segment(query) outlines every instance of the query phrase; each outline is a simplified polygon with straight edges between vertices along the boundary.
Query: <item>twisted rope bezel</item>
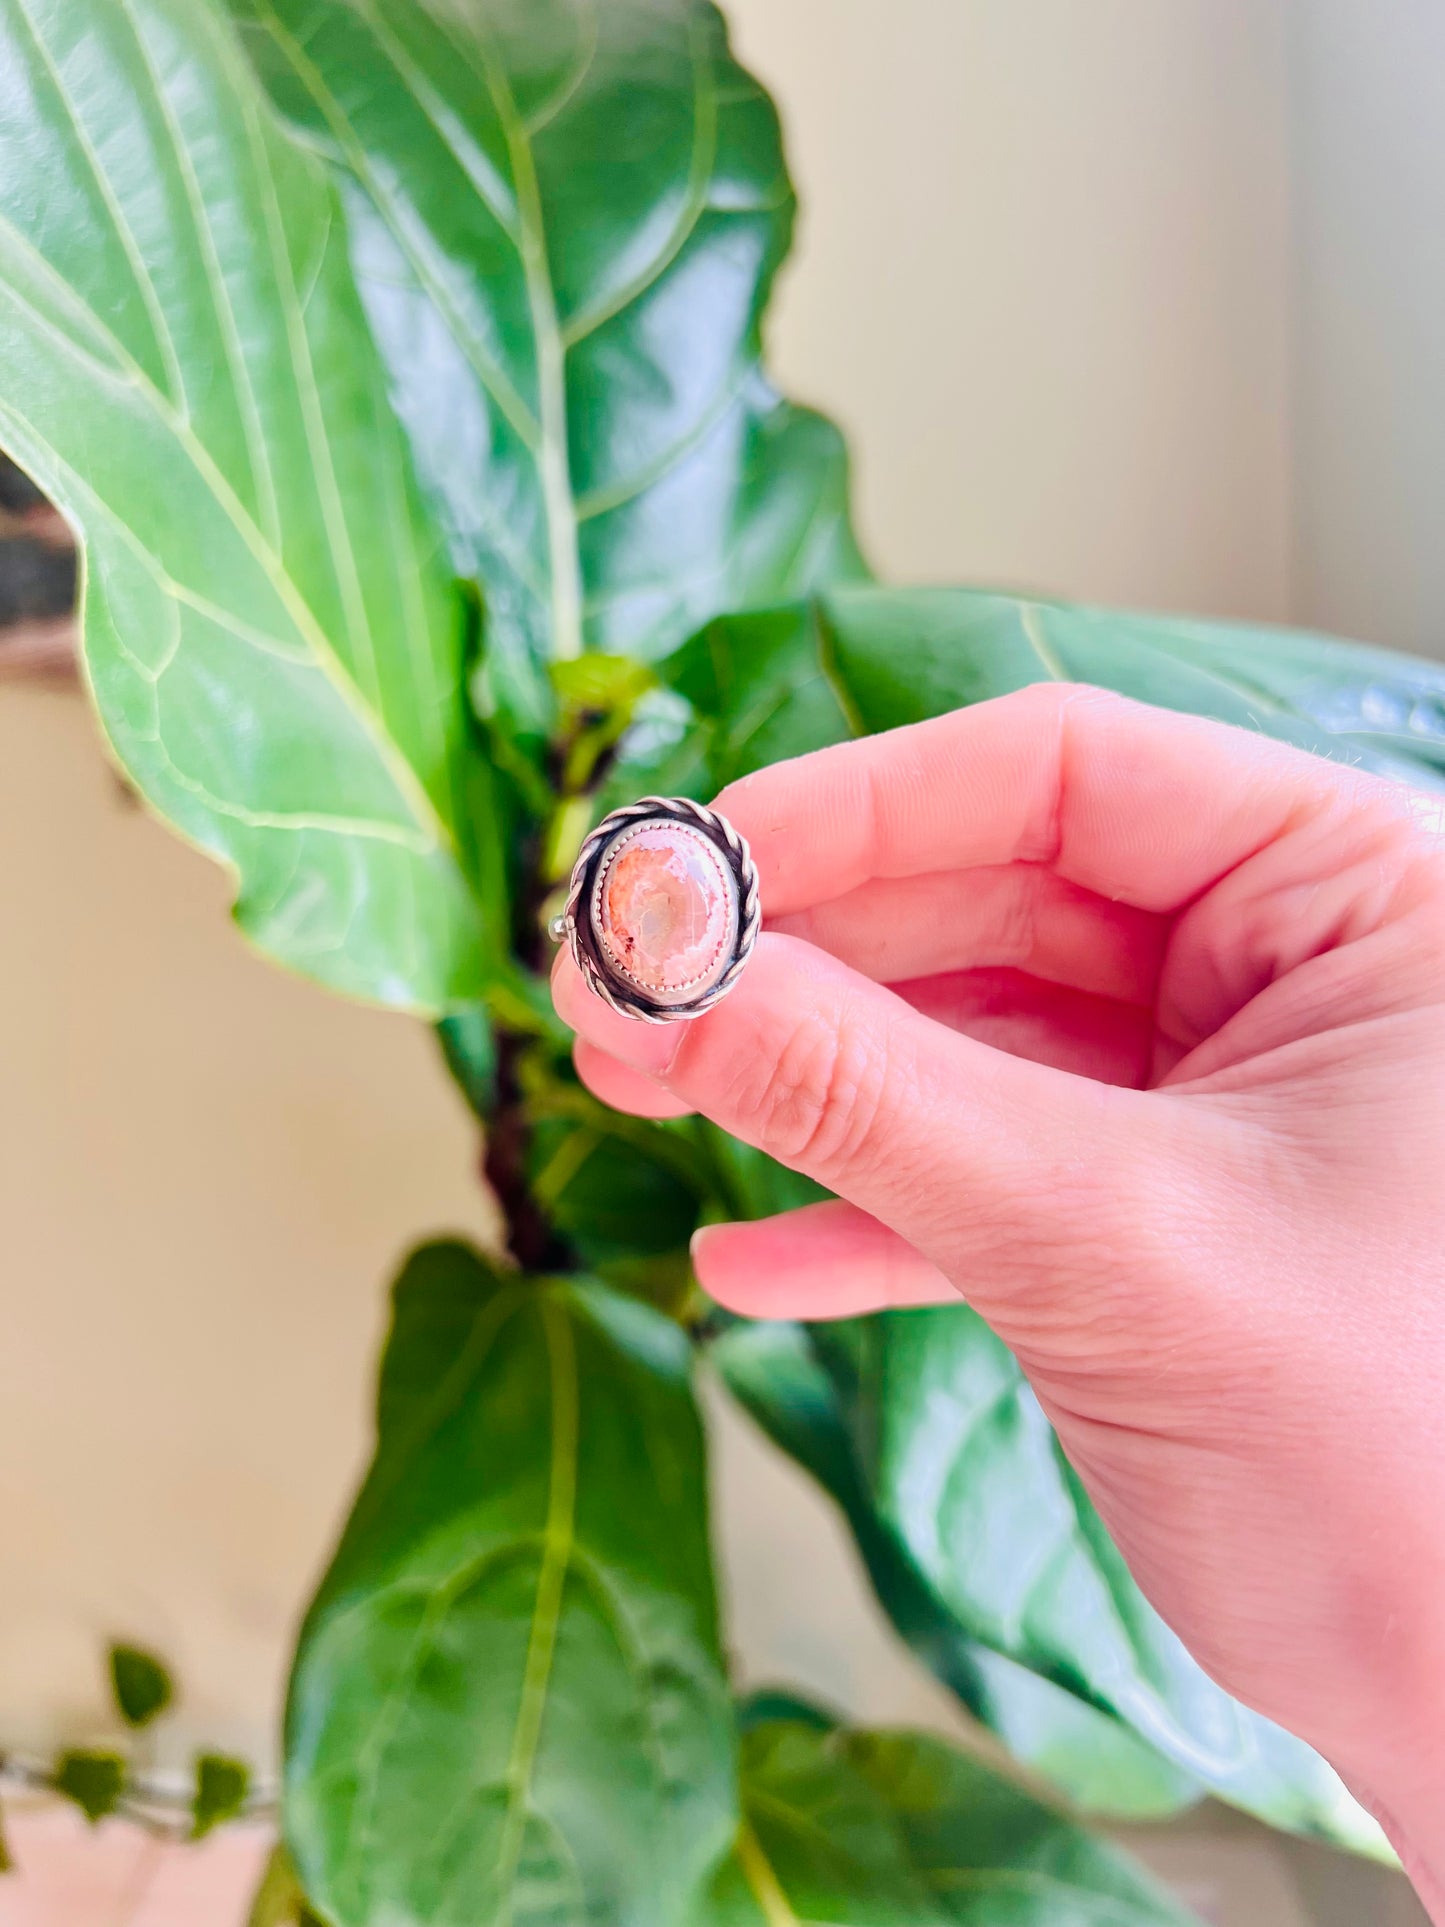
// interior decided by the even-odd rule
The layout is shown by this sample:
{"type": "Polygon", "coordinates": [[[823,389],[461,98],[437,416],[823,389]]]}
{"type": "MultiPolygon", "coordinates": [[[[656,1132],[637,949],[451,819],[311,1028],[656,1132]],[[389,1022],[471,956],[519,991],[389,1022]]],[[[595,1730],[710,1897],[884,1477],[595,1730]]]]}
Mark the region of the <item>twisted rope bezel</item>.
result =
{"type": "Polygon", "coordinates": [[[654,1024],[691,1020],[713,1008],[735,986],[753,950],[761,925],[758,876],[746,841],[722,815],[688,798],[648,796],[611,812],[585,837],[573,868],[566,905],[557,923],[559,937],[567,942],[589,988],[612,1009],[629,1018],[654,1024]],[[606,847],[624,830],[645,820],[675,821],[701,832],[719,851],[735,879],[738,891],[738,925],[732,961],[718,981],[693,1001],[664,1006],[618,980],[602,956],[591,926],[590,901],[598,867],[606,847]]]}

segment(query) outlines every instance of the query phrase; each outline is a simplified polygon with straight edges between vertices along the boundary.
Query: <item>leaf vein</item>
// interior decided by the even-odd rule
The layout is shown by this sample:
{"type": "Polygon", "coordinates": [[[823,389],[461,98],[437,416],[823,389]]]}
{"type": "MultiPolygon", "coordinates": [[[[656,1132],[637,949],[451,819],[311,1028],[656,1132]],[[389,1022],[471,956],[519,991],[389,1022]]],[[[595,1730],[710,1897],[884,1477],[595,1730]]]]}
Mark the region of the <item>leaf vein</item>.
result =
{"type": "Polygon", "coordinates": [[[586,20],[586,27],[579,37],[580,59],[576,60],[570,73],[550,98],[542,103],[526,118],[525,127],[529,139],[533,139],[564,112],[582,88],[594,64],[600,41],[598,0],[578,0],[576,14],[579,21],[586,20]]]}
{"type": "Polygon", "coordinates": [[[562,332],[563,348],[571,350],[642,298],[655,286],[672,266],[695,231],[708,204],[712,174],[716,159],[719,115],[717,85],[707,47],[706,17],[696,13],[689,19],[689,51],[694,77],[694,123],[687,184],[676,222],[653,260],[629,281],[589,309],[576,314],[562,332]]]}
{"type": "Polygon", "coordinates": [[[281,528],[276,486],[252,378],[240,340],[237,322],[221,263],[214,230],[209,219],[192,155],[146,40],[132,0],[120,0],[152,87],[182,180],[211,301],[241,414],[259,521],[272,546],[280,548],[281,528]]]}
{"type": "MultiPolygon", "coordinates": [[[[537,455],[548,534],[552,653],[559,659],[574,659],[583,648],[582,583],[576,514],[571,484],[565,354],[548,256],[544,212],[534,156],[507,79],[479,19],[477,44],[485,81],[506,138],[518,199],[521,259],[536,345],[540,444],[537,455]]],[[[449,34],[461,57],[467,58],[466,50],[449,34]]]]}
{"type": "Polygon", "coordinates": [[[349,116],[319,70],[277,16],[269,0],[258,0],[268,14],[268,27],[280,49],[326,121],[351,170],[364,187],[393,240],[437,308],[457,344],[487,394],[526,447],[534,451],[540,431],[534,413],[483,346],[449,294],[444,279],[420,254],[409,227],[398,218],[392,194],[377,174],[349,116]]]}
{"type": "Polygon", "coordinates": [[[184,381],[172,333],[151,276],[120,201],[56,61],[41,34],[28,0],[13,0],[47,72],[104,203],[142,299],[171,389],[170,402],[184,417],[187,408],[184,381]]]}
{"type": "Polygon", "coordinates": [[[552,1393],[552,1452],[545,1542],[523,1675],[521,1701],[506,1775],[510,1798],[499,1859],[507,1923],[513,1918],[513,1890],[523,1844],[526,1814],[557,1639],[567,1572],[573,1555],[580,1437],[580,1407],[574,1334],[567,1314],[553,1301],[543,1301],[539,1309],[546,1341],[552,1393]]]}

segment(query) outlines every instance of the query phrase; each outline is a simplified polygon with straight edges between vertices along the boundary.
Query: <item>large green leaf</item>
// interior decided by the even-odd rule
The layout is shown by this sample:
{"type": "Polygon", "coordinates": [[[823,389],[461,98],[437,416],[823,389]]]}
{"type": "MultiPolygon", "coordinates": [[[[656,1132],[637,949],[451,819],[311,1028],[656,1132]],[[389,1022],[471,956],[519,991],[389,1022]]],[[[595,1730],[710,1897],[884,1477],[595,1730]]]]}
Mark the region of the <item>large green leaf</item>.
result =
{"type": "Polygon", "coordinates": [[[847,520],[845,457],[837,433],[818,416],[782,403],[759,372],[760,314],[791,233],[794,209],[773,107],[757,83],[730,58],[720,15],[699,0],[256,0],[232,0],[279,105],[340,167],[360,283],[425,480],[441,507],[459,567],[485,586],[490,664],[513,689],[537,660],[595,648],[656,658],[715,613],[793,596],[859,567],[847,520]]]}
{"type": "Polygon", "coordinates": [[[205,0],[0,0],[0,438],[63,508],[85,544],[84,638],[88,674],[114,751],[149,800],[184,833],[236,871],[240,926],[278,960],[345,991],[415,1008],[439,1009],[476,988],[481,938],[468,792],[462,615],[423,513],[353,282],[334,190],[322,166],[276,128],[231,28],[205,0]]]}
{"type": "Polygon", "coordinates": [[[1202,1784],[1148,1745],[1114,1715],[976,1639],[933,1591],[875,1503],[847,1428],[837,1388],[802,1327],[788,1323],[738,1322],[729,1324],[709,1346],[711,1360],[734,1395],[777,1445],[804,1466],[844,1511],[876,1592],[898,1630],[921,1659],[951,1687],[980,1721],[997,1733],[1015,1757],[1053,1782],[1078,1810],[1119,1819],[1154,1819],[1178,1812],[1203,1796],[1202,1784]]]}
{"type": "MultiPolygon", "coordinates": [[[[1322,754],[1425,784],[1445,785],[1445,666],[1361,645],[1286,630],[1106,612],[973,590],[842,588],[793,607],[714,622],[672,655],[660,672],[711,731],[708,779],[718,784],[783,757],[857,735],[905,724],[1046,680],[1086,681],[1158,705],[1257,730],[1322,754]]],[[[688,719],[679,715],[671,731],[679,744],[687,739],[688,719]]]]}
{"type": "Polygon", "coordinates": [[[738,1851],[719,1873],[701,1927],[1185,1927],[1196,1920],[1127,1860],[972,1759],[935,1740],[910,1734],[847,1732],[810,1717],[753,1726],[743,1739],[744,1828],[738,1851]]]}
{"type": "Polygon", "coordinates": [[[693,1892],[723,1851],[736,1824],[735,1748],[716,1635],[702,1452],[685,1340],[669,1319],[593,1285],[494,1272],[464,1246],[443,1243],[417,1252],[396,1284],[394,1327],[381,1374],[377,1457],[301,1636],[288,1713],[286,1833],[308,1894],[335,1927],[582,1927],[682,1927],[693,1892]]]}

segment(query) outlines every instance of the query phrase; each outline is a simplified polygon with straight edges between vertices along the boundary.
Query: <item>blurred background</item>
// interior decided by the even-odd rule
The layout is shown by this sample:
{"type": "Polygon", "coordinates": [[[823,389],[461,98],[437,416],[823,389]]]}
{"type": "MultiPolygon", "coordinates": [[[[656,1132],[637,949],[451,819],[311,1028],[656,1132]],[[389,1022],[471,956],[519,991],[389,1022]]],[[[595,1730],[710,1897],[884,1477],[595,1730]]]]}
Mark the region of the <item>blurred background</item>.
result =
{"type": "MultiPolygon", "coordinates": [[[[1445,653],[1445,347],[1445,10],[1425,0],[732,0],[737,42],[783,104],[804,214],[770,334],[781,386],[839,418],[853,439],[861,529],[874,567],[894,579],[1003,583],[1102,602],[1311,624],[1425,653],[1445,653]]],[[[0,1747],[86,1740],[105,1730],[104,1644],[117,1634],[156,1646],[185,1692],[169,1746],[203,1743],[270,1760],[290,1634],[365,1455],[384,1284],[408,1241],[448,1227],[487,1233],[469,1123],[414,1025],[336,1004],[249,957],[226,922],[226,880],[143,816],[105,767],[85,704],[65,676],[41,677],[59,631],[28,619],[0,643],[0,1200],[7,1270],[0,1366],[0,1747]]],[[[724,1417],[717,1459],[717,1523],[726,1551],[732,1638],[754,1680],[791,1680],[871,1720],[950,1726],[955,1714],[882,1626],[824,1504],[738,1420],[724,1417]]],[[[81,1846],[79,1822],[59,1813],[24,1820],[28,1882],[0,1884],[0,1927],[83,1922],[230,1927],[264,1843],[242,1830],[173,1865],[110,1825],[81,1846]]],[[[1398,1879],[1266,1834],[1216,1808],[1135,1844],[1221,1927],[1399,1927],[1424,1919],[1398,1879]]],[[[12,615],[46,606],[46,552],[11,548],[12,615]]]]}

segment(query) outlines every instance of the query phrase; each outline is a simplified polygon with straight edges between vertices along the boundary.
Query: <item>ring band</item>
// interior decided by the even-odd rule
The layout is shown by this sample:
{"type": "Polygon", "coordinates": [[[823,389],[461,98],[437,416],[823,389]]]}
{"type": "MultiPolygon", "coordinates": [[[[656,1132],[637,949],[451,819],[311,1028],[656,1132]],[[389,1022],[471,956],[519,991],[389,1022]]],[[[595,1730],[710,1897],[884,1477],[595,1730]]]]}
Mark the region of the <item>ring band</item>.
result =
{"type": "Polygon", "coordinates": [[[736,984],[755,945],[761,921],[757,872],[745,841],[723,816],[687,798],[647,797],[607,815],[583,842],[572,872],[565,909],[549,926],[554,941],[567,942],[586,983],[604,1002],[624,1016],[655,1024],[689,1020],[713,1008],[736,984]]]}

